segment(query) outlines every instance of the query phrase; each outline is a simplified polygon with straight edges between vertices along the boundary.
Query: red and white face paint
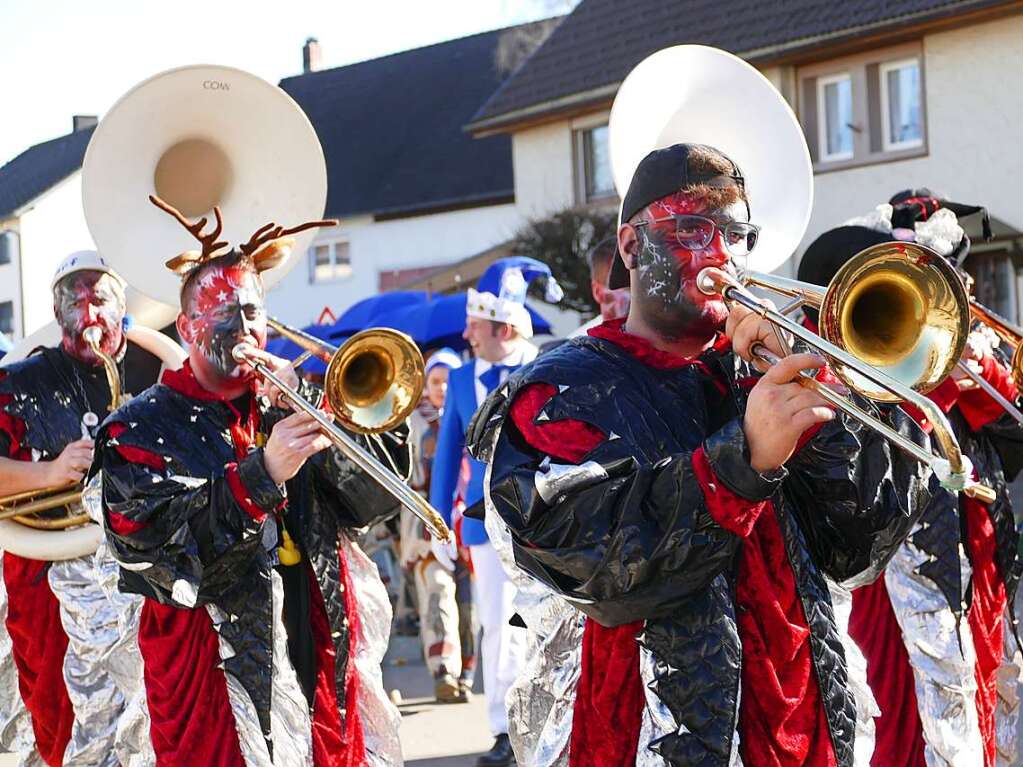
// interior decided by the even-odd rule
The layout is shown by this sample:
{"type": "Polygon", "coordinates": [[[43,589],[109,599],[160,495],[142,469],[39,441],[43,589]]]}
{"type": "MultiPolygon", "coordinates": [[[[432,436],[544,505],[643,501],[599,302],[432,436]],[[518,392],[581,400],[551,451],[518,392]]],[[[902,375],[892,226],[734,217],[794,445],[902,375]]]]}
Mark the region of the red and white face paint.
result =
{"type": "Polygon", "coordinates": [[[251,378],[253,372],[248,366],[237,363],[231,354],[235,346],[244,343],[263,349],[266,339],[266,315],[262,282],[251,269],[235,265],[226,267],[216,266],[204,270],[192,292],[187,314],[192,352],[190,356],[193,368],[206,373],[206,380],[225,379],[232,382],[251,378]]]}
{"type": "Polygon", "coordinates": [[[708,340],[723,327],[729,310],[720,296],[704,294],[697,286],[697,275],[706,267],[729,268],[730,257],[719,230],[706,248],[691,250],[680,245],[676,237],[676,222],[669,217],[677,215],[697,215],[712,219],[722,225],[733,220],[746,220],[745,207],[741,202],[724,209],[709,207],[702,199],[683,192],[679,192],[652,203],[646,208],[644,218],[649,221],[670,219],[636,228],[639,245],[635,260],[638,288],[633,295],[633,303],[651,327],[663,337],[671,339],[688,338],[708,340]]]}
{"type": "Polygon", "coordinates": [[[54,287],[54,313],[62,332],[62,347],[67,354],[89,365],[100,365],[101,361],[82,338],[83,331],[90,326],[99,327],[102,332],[100,348],[105,354],[115,357],[121,352],[124,340],[122,325],[125,313],[125,296],[121,284],[108,274],[96,271],[83,271],[70,274],[54,287]]]}

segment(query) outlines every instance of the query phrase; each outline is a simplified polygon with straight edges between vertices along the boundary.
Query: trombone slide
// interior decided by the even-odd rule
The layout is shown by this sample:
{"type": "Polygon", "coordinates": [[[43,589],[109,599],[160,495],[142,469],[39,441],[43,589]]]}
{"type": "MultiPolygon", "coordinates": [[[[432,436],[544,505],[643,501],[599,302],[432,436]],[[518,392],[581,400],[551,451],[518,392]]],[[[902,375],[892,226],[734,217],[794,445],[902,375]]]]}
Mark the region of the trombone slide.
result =
{"type": "Polygon", "coordinates": [[[452,540],[452,534],[439,513],[421,496],[399,479],[320,410],[308,402],[262,362],[246,355],[243,347],[236,347],[234,354],[235,358],[250,365],[256,373],[277,387],[293,405],[315,419],[323,432],[343,454],[375,480],[404,506],[421,519],[435,538],[444,541],[452,540]]]}

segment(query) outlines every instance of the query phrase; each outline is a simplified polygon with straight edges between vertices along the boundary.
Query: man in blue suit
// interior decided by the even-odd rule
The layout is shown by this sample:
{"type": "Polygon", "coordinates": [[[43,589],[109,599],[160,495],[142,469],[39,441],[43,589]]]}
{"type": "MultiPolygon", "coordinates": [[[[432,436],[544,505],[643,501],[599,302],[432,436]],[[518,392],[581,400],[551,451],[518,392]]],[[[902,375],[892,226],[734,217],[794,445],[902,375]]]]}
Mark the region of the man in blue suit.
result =
{"type": "MultiPolygon", "coordinates": [[[[451,371],[434,461],[430,501],[450,525],[461,463],[465,454],[465,434],[471,419],[488,394],[498,387],[514,370],[535,359],[538,350],[530,341],[533,326],[524,302],[527,285],[533,278],[547,278],[547,300],[558,301],[561,291],[546,265],[532,259],[518,257],[498,260],[481,277],[477,290],[468,290],[466,330],[463,335],[473,350],[475,361],[451,371]]],[[[460,540],[470,549],[475,575],[474,599],[482,630],[483,679],[489,722],[496,744],[477,761],[481,767],[492,767],[512,764],[514,757],[509,743],[505,697],[521,666],[525,639],[523,629],[511,626],[515,588],[504,571],[481,520],[464,517],[460,540]]],[[[470,458],[471,476],[463,495],[466,509],[482,505],[485,464],[470,458]]],[[[434,554],[443,565],[452,567],[453,553],[445,544],[434,543],[434,554]]]]}

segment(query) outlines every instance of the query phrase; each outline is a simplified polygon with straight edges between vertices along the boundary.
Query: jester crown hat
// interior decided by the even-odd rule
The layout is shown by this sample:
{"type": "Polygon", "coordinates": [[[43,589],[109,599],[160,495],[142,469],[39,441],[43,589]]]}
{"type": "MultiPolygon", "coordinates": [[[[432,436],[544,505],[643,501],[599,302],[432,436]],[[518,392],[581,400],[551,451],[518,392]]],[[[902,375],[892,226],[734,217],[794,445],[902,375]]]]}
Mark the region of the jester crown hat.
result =
{"type": "Polygon", "coordinates": [[[467,298],[467,316],[509,324],[516,328],[523,337],[530,338],[533,332],[531,318],[524,304],[529,283],[538,278],[546,279],[545,299],[554,304],[563,297],[563,291],[546,264],[528,257],[510,257],[497,260],[481,276],[476,289],[469,288],[467,298]]]}
{"type": "Polygon", "coordinates": [[[958,219],[973,214],[981,214],[982,237],[989,241],[992,237],[989,214],[983,206],[952,202],[940,197],[926,187],[902,191],[892,196],[888,203],[879,205],[867,215],[854,218],[846,222],[845,226],[861,226],[889,235],[895,240],[908,241],[927,246],[960,268],[970,249],[970,240],[958,219]]]}
{"type": "MultiPolygon", "coordinates": [[[[158,197],[150,195],[149,199],[157,207],[174,217],[201,244],[201,250],[186,251],[165,262],[166,267],[180,276],[185,280],[192,271],[206,262],[230,252],[229,242],[217,240],[223,228],[222,216],[219,207],[214,207],[215,225],[209,233],[202,233],[208,220],[205,216],[192,224],[175,208],[158,197]]],[[[272,269],[287,258],[296,241],[289,236],[312,228],[334,226],[340,223],[334,219],[307,222],[291,228],[285,228],[271,222],[259,228],[246,243],[237,247],[240,253],[251,258],[257,273],[272,269]]]]}

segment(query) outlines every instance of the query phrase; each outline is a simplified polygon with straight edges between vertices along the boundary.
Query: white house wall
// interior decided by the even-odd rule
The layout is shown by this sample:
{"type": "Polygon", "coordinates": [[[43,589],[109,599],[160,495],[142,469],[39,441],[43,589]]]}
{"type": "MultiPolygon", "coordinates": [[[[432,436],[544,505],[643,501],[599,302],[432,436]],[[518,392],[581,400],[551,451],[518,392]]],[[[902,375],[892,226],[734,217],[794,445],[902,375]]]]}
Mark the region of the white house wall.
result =
{"type": "Polygon", "coordinates": [[[571,122],[566,120],[524,130],[514,133],[512,142],[516,205],[525,218],[538,218],[575,205],[574,161],[571,122]]]}
{"type": "Polygon", "coordinates": [[[1023,17],[1018,16],[925,37],[923,44],[923,72],[925,84],[928,156],[821,174],[815,177],[815,203],[804,246],[824,231],[887,200],[895,192],[910,187],[928,186],[956,201],[985,205],[991,214],[1017,229],[1023,230],[1023,197],[1019,193],[1018,171],[1023,167],[1023,146],[1020,141],[1023,106],[1017,84],[1023,70],[1023,17]]]}
{"type": "Polygon", "coordinates": [[[20,328],[20,307],[15,304],[15,323],[25,336],[53,320],[52,297],[50,284],[54,271],[63,258],[73,251],[94,248],[93,242],[86,225],[81,202],[81,173],[75,173],[40,197],[20,218],[21,259],[24,301],[24,327],[20,328]]]}
{"type": "Polygon", "coordinates": [[[315,239],[314,245],[340,239],[349,241],[351,276],[324,283],[310,284],[308,256],[304,254],[296,266],[268,296],[269,311],[288,324],[304,325],[315,321],[324,307],[328,307],[338,315],[354,302],[378,293],[380,272],[444,265],[472,256],[511,238],[525,221],[514,204],[504,204],[377,222],[366,216],[344,219],[340,227],[320,232],[315,239]]]}

